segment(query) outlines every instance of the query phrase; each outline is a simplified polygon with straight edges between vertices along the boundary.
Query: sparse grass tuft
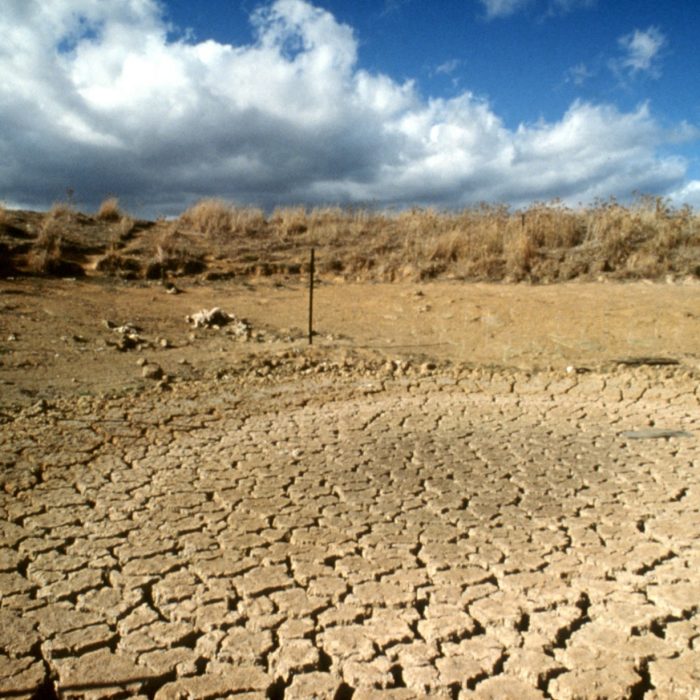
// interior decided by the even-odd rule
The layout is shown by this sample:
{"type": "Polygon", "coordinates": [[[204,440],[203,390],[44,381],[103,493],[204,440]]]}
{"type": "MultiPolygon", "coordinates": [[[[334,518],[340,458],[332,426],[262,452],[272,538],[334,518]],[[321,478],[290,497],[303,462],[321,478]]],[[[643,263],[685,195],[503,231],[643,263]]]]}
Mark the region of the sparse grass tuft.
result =
{"type": "Polygon", "coordinates": [[[62,202],[55,202],[50,210],[44,215],[44,221],[73,221],[76,217],[76,210],[70,203],[62,202]]]}
{"type": "Polygon", "coordinates": [[[112,196],[102,201],[97,213],[97,220],[115,222],[122,219],[123,215],[119,207],[119,201],[117,197],[112,196]]]}

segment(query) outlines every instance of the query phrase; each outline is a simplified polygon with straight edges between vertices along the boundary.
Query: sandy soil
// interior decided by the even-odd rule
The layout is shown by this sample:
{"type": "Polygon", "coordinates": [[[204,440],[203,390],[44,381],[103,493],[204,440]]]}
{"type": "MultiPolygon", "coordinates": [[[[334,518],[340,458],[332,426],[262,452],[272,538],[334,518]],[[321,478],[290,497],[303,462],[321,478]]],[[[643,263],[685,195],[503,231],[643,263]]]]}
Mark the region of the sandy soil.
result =
{"type": "MultiPolygon", "coordinates": [[[[622,359],[654,357],[672,358],[691,370],[700,367],[700,283],[678,284],[629,283],[625,284],[576,283],[546,286],[442,283],[422,284],[350,284],[322,282],[315,293],[315,348],[323,354],[350,352],[379,359],[449,362],[455,364],[506,367],[529,370],[574,367],[600,368],[622,359]]],[[[25,280],[0,282],[0,376],[3,405],[28,403],[39,398],[130,389],[147,385],[135,363],[139,356],[159,364],[174,378],[190,379],[228,371],[251,355],[307,352],[308,296],[303,282],[268,279],[205,285],[180,282],[182,294],[170,295],[157,283],[117,283],[103,280],[73,281],[25,280]],[[254,333],[265,331],[260,341],[242,342],[227,329],[194,331],[185,321],[185,316],[215,306],[250,321],[254,333]],[[118,337],[103,322],[136,324],[143,342],[135,351],[117,353],[111,345],[118,337]]]]}
{"type": "Polygon", "coordinates": [[[25,280],[0,282],[2,333],[0,421],[0,696],[20,698],[255,698],[259,699],[576,698],[700,698],[700,484],[699,286],[571,284],[545,287],[449,284],[401,285],[321,284],[316,294],[316,344],[305,345],[306,293],[301,285],[271,280],[187,287],[174,296],[157,286],[25,280]],[[219,329],[191,329],[184,316],[214,305],[251,320],[243,340],[235,322],[219,329]],[[140,326],[131,344],[105,322],[140,326]]]}

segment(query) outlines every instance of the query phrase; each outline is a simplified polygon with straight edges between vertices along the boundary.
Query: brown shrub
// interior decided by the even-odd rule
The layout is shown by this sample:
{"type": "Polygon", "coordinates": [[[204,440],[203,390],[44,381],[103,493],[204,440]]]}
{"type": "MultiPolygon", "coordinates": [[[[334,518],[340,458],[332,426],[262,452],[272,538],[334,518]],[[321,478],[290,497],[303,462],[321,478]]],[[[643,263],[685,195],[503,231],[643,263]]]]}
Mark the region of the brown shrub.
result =
{"type": "Polygon", "coordinates": [[[117,221],[121,220],[123,215],[119,207],[119,201],[117,197],[112,196],[102,201],[99,208],[96,216],[99,221],[117,221]]]}

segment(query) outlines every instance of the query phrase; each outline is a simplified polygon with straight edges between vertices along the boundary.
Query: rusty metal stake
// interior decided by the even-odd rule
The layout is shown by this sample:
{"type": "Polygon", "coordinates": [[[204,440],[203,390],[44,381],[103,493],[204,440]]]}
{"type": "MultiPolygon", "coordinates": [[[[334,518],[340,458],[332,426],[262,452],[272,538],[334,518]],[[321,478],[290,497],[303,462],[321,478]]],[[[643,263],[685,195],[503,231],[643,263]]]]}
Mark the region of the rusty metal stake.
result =
{"type": "Polygon", "coordinates": [[[310,255],[309,278],[309,306],[308,329],[308,344],[313,345],[313,301],[314,283],[315,261],[315,252],[314,248],[311,248],[310,255]]]}

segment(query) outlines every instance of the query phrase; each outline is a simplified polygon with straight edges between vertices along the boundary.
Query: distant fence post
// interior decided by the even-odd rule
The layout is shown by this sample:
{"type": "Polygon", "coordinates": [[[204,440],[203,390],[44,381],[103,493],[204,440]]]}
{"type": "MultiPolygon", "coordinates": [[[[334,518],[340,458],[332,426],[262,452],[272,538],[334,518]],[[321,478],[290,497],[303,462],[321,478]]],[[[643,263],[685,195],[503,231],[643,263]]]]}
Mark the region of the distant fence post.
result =
{"type": "Polygon", "coordinates": [[[313,302],[314,284],[315,262],[315,249],[311,248],[310,254],[309,277],[309,304],[308,327],[308,344],[313,345],[313,302]]]}

